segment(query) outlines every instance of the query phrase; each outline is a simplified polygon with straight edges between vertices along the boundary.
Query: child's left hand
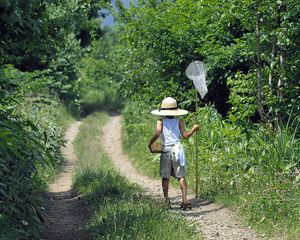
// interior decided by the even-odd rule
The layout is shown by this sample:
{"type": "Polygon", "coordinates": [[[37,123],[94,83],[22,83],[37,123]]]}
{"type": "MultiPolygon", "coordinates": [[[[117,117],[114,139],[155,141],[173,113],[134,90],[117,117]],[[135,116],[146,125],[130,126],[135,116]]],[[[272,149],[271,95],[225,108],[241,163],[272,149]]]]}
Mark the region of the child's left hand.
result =
{"type": "Polygon", "coordinates": [[[198,131],[199,127],[198,123],[197,125],[196,123],[193,127],[193,131],[196,132],[194,131],[198,131]]]}

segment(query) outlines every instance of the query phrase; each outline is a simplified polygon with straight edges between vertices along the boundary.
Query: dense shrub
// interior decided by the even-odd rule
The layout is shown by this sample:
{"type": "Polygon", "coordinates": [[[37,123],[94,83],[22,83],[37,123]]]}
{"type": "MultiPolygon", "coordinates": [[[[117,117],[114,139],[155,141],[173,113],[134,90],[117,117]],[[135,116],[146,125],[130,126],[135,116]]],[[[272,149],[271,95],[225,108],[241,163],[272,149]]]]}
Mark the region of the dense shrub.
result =
{"type": "Polygon", "coordinates": [[[1,84],[0,93],[1,97],[0,102],[0,189],[0,239],[27,239],[38,238],[38,233],[42,226],[42,219],[39,213],[40,209],[37,206],[38,198],[37,194],[38,190],[44,190],[47,182],[51,176],[54,168],[60,164],[62,159],[59,150],[64,141],[63,138],[62,115],[66,116],[64,107],[52,98],[48,98],[42,95],[32,95],[33,91],[21,84],[32,78],[36,74],[25,74],[10,67],[4,68],[0,80],[1,84]],[[24,96],[23,91],[26,91],[27,96],[24,96]]]}

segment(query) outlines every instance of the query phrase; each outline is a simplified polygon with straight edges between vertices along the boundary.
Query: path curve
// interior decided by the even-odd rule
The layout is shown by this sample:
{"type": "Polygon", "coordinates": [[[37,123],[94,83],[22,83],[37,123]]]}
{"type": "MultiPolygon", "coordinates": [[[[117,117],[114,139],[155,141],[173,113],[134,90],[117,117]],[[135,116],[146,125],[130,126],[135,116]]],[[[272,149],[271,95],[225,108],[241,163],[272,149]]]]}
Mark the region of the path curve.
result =
{"type": "MultiPolygon", "coordinates": [[[[192,202],[193,211],[181,211],[179,206],[181,201],[181,191],[172,187],[169,190],[169,194],[171,198],[172,204],[174,207],[172,211],[180,212],[195,224],[196,229],[207,239],[222,240],[253,240],[266,239],[265,237],[259,236],[249,227],[242,227],[230,211],[214,203],[212,203],[204,199],[193,199],[192,196],[189,196],[192,202]]],[[[145,191],[148,194],[155,198],[162,199],[161,182],[142,175],[134,168],[129,159],[122,151],[121,130],[122,121],[120,116],[111,116],[110,119],[102,129],[101,145],[112,161],[119,172],[133,182],[141,186],[145,191]]]]}
{"type": "Polygon", "coordinates": [[[76,193],[72,188],[72,180],[76,158],[76,156],[73,145],[73,142],[78,133],[81,122],[77,121],[70,126],[65,135],[65,138],[67,142],[65,147],[62,147],[61,151],[64,158],[64,165],[62,170],[56,177],[53,183],[49,185],[46,195],[46,204],[45,202],[43,217],[45,221],[46,229],[41,239],[50,240],[83,240],[87,239],[87,235],[84,230],[84,226],[88,220],[89,214],[89,209],[86,202],[79,196],[76,193]]]}

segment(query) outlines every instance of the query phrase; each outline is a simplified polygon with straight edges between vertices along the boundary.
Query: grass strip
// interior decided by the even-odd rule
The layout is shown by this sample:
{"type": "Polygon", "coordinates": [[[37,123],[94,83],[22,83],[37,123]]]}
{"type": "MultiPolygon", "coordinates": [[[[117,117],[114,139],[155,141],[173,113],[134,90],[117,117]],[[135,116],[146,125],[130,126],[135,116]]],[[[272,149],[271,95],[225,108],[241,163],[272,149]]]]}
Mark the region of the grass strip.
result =
{"type": "Polygon", "coordinates": [[[101,132],[101,128],[108,119],[107,113],[97,112],[88,116],[82,123],[79,134],[75,142],[75,146],[78,157],[74,185],[79,192],[85,194],[87,199],[93,207],[93,215],[86,227],[92,239],[194,239],[201,239],[194,230],[193,226],[189,223],[181,216],[167,210],[163,205],[152,199],[143,195],[142,190],[136,185],[131,183],[117,172],[108,158],[103,152],[101,148],[99,139],[101,132]]]}

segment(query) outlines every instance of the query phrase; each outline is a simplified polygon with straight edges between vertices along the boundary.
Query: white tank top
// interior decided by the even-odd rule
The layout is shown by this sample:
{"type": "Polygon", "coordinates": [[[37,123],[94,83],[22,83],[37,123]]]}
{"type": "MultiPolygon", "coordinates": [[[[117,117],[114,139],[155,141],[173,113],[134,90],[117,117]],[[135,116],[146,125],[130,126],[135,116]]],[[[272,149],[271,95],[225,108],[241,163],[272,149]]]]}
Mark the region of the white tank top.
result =
{"type": "Polygon", "coordinates": [[[166,146],[174,144],[177,142],[180,142],[180,134],[179,123],[179,119],[177,118],[173,118],[171,119],[167,118],[163,118],[162,121],[163,121],[162,138],[162,144],[166,146]]]}

